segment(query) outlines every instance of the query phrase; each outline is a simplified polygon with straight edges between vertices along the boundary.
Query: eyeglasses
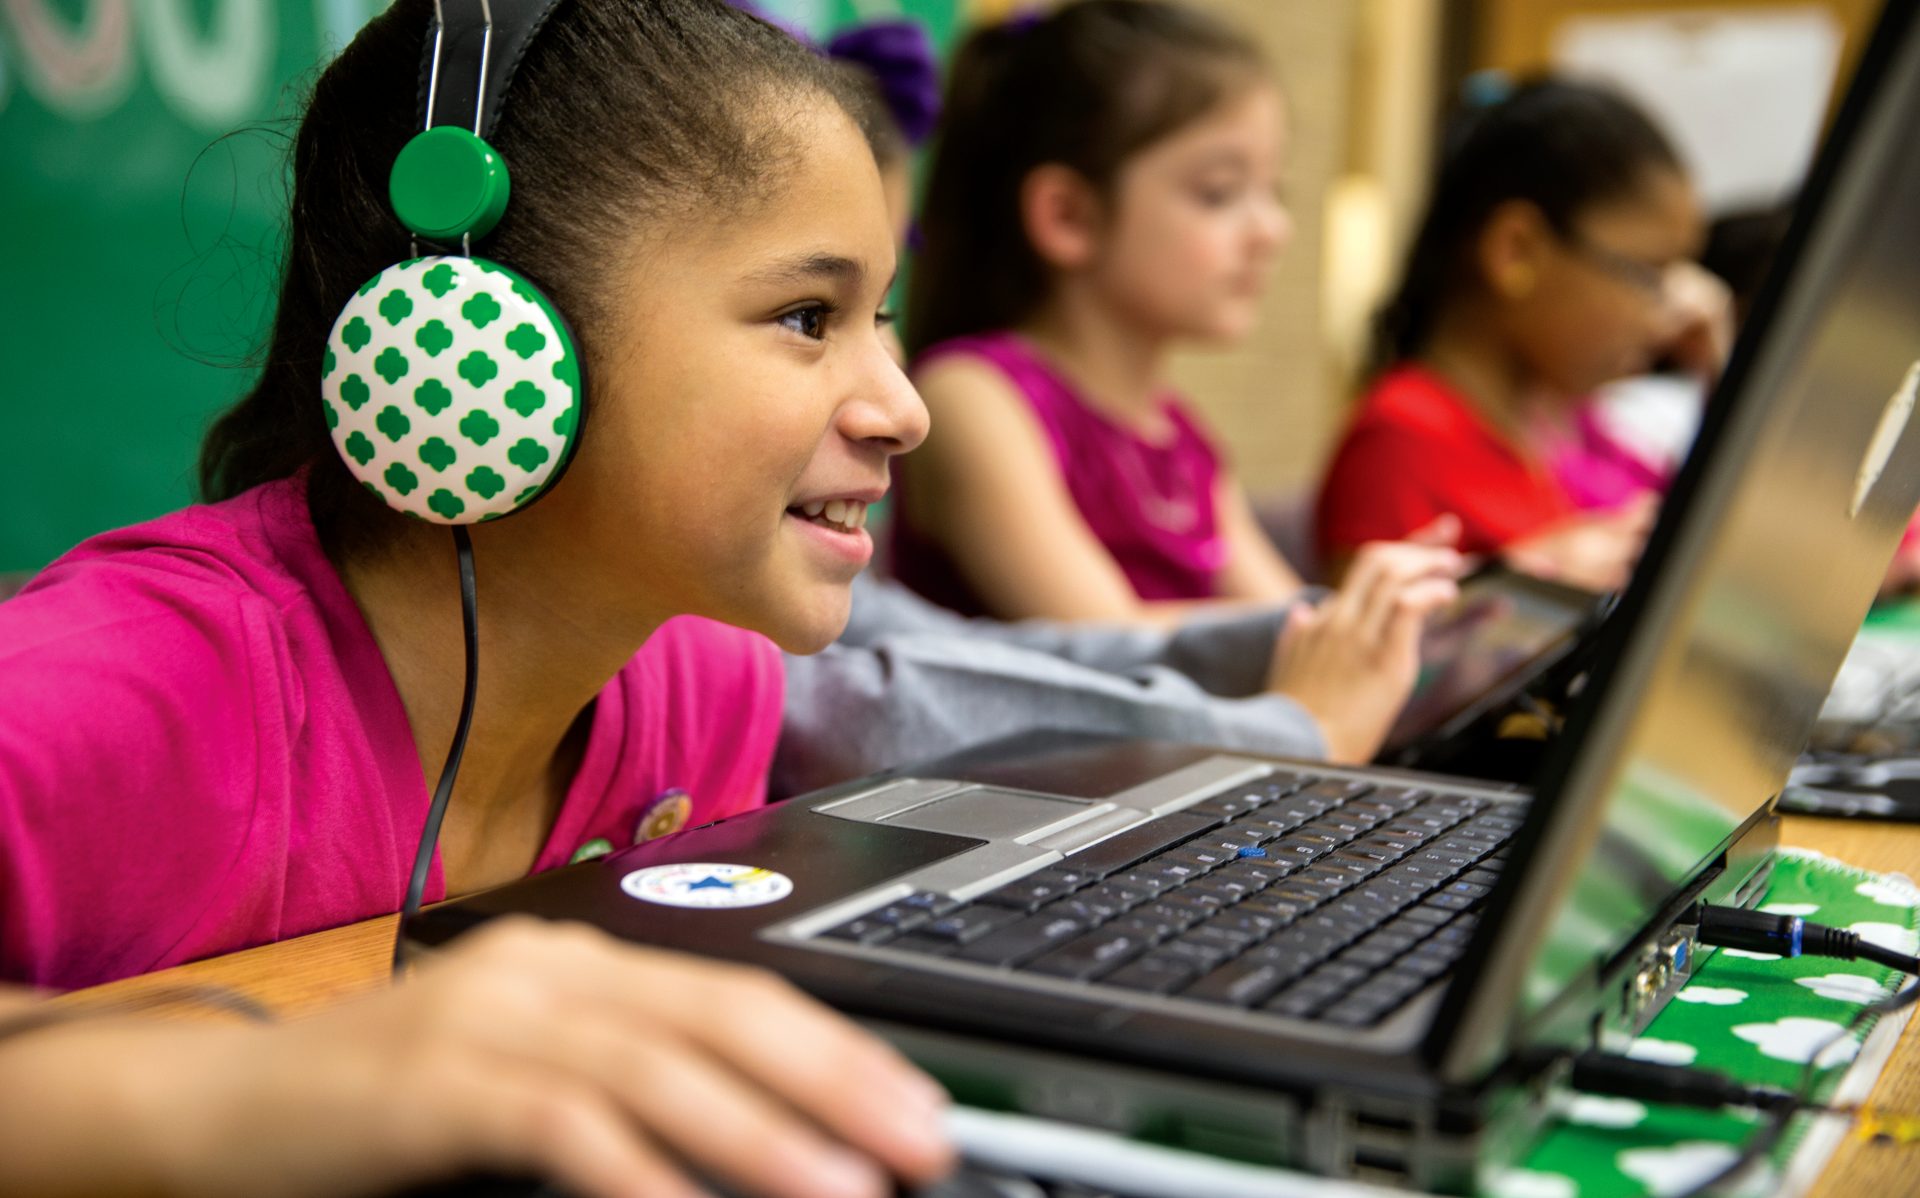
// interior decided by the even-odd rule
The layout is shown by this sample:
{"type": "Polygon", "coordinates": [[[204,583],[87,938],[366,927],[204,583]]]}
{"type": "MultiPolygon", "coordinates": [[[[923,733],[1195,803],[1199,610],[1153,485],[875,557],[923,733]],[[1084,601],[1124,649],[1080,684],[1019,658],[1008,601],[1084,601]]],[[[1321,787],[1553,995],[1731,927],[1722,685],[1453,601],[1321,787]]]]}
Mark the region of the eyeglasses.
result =
{"type": "Polygon", "coordinates": [[[1573,231],[1559,233],[1560,239],[1573,251],[1600,269],[1653,299],[1663,299],[1666,293],[1666,268],[1622,253],[1603,246],[1573,231]]]}

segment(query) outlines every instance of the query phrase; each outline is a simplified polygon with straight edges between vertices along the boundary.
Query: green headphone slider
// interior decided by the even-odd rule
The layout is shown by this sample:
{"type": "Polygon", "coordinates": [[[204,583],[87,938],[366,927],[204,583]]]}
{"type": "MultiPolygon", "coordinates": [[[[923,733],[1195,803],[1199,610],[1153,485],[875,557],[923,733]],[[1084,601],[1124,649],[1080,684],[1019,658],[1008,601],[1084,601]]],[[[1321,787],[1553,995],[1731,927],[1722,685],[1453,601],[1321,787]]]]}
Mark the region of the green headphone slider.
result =
{"type": "Polygon", "coordinates": [[[478,239],[492,229],[507,207],[510,185],[505,163],[491,146],[466,128],[443,124],[414,135],[396,158],[389,178],[389,196],[394,212],[409,230],[429,240],[448,242],[467,236],[478,239]]]}

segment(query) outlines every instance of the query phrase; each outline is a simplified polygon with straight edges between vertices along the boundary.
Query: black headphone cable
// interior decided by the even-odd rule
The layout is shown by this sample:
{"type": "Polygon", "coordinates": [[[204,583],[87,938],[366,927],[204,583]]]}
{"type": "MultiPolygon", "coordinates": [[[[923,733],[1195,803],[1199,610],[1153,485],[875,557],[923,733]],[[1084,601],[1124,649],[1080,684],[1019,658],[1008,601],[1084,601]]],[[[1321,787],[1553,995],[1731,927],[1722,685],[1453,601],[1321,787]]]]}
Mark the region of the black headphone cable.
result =
{"type": "Polygon", "coordinates": [[[465,656],[465,679],[462,703],[456,727],[425,821],[395,933],[391,969],[395,979],[404,974],[406,923],[420,908],[444,815],[453,789],[471,726],[477,691],[478,656],[477,591],[470,536],[465,525],[452,525],[458,563],[465,656]]]}

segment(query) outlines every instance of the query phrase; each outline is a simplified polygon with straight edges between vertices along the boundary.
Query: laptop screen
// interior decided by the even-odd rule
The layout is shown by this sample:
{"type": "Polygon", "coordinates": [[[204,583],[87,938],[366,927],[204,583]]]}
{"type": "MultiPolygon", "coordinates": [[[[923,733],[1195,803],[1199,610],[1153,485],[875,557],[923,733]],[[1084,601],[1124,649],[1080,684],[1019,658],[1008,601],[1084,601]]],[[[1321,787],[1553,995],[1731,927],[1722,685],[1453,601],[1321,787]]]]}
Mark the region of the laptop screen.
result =
{"type": "Polygon", "coordinates": [[[1528,1019],[1630,944],[1655,914],[1778,794],[1920,498],[1920,431],[1906,424],[1920,379],[1920,162],[1911,134],[1920,124],[1920,29],[1911,0],[1888,5],[1805,189],[1791,229],[1753,311],[1634,579],[1602,632],[1589,684],[1536,782],[1537,801],[1513,849],[1511,866],[1448,996],[1430,1044],[1448,1077],[1473,1077],[1505,1054],[1528,1019]]]}
{"type": "Polygon", "coordinates": [[[1419,746],[1456,735],[1479,714],[1512,698],[1573,645],[1580,631],[1598,611],[1600,597],[1494,567],[1479,572],[1462,582],[1460,598],[1431,622],[1422,638],[1420,667],[1412,693],[1386,737],[1379,761],[1404,763],[1419,746]]]}

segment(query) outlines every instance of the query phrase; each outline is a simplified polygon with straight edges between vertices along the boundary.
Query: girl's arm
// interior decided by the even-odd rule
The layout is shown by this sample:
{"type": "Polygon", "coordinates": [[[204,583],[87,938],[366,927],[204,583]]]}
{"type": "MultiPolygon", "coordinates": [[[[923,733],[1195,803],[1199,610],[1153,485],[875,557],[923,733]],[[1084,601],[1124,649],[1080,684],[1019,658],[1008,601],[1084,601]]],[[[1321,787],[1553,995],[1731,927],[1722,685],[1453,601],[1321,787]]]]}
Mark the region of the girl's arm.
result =
{"type": "Polygon", "coordinates": [[[932,434],[912,459],[913,485],[903,491],[904,514],[918,530],[945,551],[990,611],[1004,619],[1041,618],[1146,623],[1169,627],[1201,608],[1218,606],[1218,601],[1148,602],[1138,598],[1126,576],[1079,514],[1040,426],[1017,393],[994,368],[961,356],[936,363],[915,378],[932,418],[932,434]]]}
{"type": "Polygon", "coordinates": [[[1215,488],[1215,505],[1219,527],[1228,547],[1227,563],[1217,579],[1221,597],[1274,605],[1289,600],[1305,585],[1260,525],[1245,491],[1230,473],[1222,469],[1215,488]]]}
{"type": "Polygon", "coordinates": [[[583,927],[507,919],[473,934],[402,984],[313,1018],[280,1026],[184,1025],[137,1018],[88,1018],[0,1040],[0,1194],[37,1195],[106,1193],[315,1196],[375,1192],[477,1171],[541,1174],[588,1198],[702,1195],[679,1164],[685,1161],[733,1189],[767,1198],[879,1198],[892,1191],[889,1175],[927,1182],[951,1159],[938,1130],[943,1095],[882,1043],[764,973],[625,945],[583,927]]]}

